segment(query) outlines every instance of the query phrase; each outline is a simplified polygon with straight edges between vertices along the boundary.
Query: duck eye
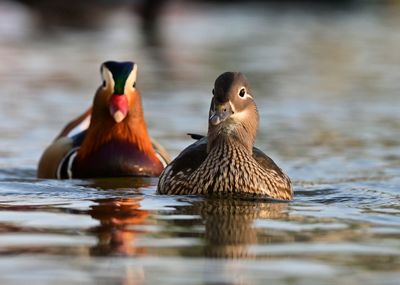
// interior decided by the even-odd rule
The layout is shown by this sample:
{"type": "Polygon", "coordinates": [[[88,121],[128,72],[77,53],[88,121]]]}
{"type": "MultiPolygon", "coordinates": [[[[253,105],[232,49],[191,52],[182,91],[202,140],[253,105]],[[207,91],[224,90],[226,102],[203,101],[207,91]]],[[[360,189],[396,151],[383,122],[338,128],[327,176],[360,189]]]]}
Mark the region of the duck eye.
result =
{"type": "Polygon", "coordinates": [[[102,85],[102,87],[106,87],[106,82],[107,81],[103,80],[102,85]]]}
{"type": "Polygon", "coordinates": [[[246,92],[244,88],[242,88],[239,93],[239,96],[243,98],[245,96],[246,92]]]}
{"type": "Polygon", "coordinates": [[[212,94],[215,95],[215,92],[213,88],[212,90],[212,94]]]}
{"type": "Polygon", "coordinates": [[[136,86],[136,80],[133,84],[133,88],[137,87],[136,86]]]}

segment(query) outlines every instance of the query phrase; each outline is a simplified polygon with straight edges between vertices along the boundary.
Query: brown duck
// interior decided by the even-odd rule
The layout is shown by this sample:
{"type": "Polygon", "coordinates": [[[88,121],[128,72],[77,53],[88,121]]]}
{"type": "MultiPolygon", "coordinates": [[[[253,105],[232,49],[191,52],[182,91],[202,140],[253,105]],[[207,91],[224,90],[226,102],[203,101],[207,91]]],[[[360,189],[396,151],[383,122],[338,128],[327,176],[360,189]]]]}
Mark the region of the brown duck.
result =
{"type": "Polygon", "coordinates": [[[239,194],[284,200],[292,200],[293,192],[290,179],[272,160],[260,150],[253,147],[259,122],[259,117],[256,105],[248,82],[243,74],[235,72],[226,72],[219,76],[215,81],[209,115],[208,136],[202,138],[182,151],[177,158],[166,167],[160,177],[158,184],[158,194],[189,194],[193,195],[216,194],[239,194]]]}
{"type": "Polygon", "coordinates": [[[170,160],[168,154],[163,147],[149,137],[143,112],[140,93],[136,85],[137,75],[137,65],[132,62],[124,62],[106,61],[101,66],[102,84],[98,88],[91,108],[66,126],[48,148],[44,152],[39,162],[37,174],[39,178],[88,178],[134,176],[158,176],[170,160]]]}

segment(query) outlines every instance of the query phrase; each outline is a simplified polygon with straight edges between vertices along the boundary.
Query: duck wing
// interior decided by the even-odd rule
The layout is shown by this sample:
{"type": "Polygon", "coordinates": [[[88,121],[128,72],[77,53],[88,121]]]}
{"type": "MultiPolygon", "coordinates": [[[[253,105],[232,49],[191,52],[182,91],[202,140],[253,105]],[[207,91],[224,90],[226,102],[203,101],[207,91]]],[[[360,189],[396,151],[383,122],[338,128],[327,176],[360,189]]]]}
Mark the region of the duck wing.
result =
{"type": "Polygon", "coordinates": [[[92,107],[90,107],[87,111],[82,114],[75,119],[68,123],[59,134],[56,138],[55,141],[62,137],[72,137],[75,135],[87,130],[89,126],[91,118],[92,111],[92,107]]]}
{"type": "Polygon", "coordinates": [[[86,134],[86,131],[90,123],[92,108],[89,108],[88,110],[78,117],[67,124],[50,145],[46,148],[41,157],[38,164],[37,177],[48,179],[61,178],[61,171],[63,164],[67,163],[67,158],[70,158],[73,153],[77,151],[83,140],[86,134]]]}
{"type": "Polygon", "coordinates": [[[157,191],[160,193],[167,193],[168,189],[165,189],[164,185],[165,180],[171,178],[179,173],[184,173],[185,175],[189,175],[199,167],[203,163],[207,156],[207,137],[203,137],[194,143],[190,145],[179,154],[164,170],[160,177],[157,191]]]}
{"type": "Polygon", "coordinates": [[[38,166],[37,177],[40,178],[52,179],[56,178],[60,179],[63,178],[72,178],[66,174],[69,168],[70,168],[69,161],[74,155],[78,150],[86,134],[86,130],[71,137],[65,136],[59,138],[54,141],[51,145],[46,148],[41,157],[38,166]]]}
{"type": "Polygon", "coordinates": [[[278,190],[276,191],[282,193],[278,196],[280,196],[282,200],[291,200],[293,195],[292,184],[291,186],[291,181],[288,175],[284,173],[280,167],[269,157],[256,147],[253,147],[253,158],[259,163],[262,168],[271,173],[274,179],[270,180],[270,183],[275,185],[278,190]]]}
{"type": "Polygon", "coordinates": [[[191,133],[187,133],[187,135],[189,135],[192,139],[197,140],[199,140],[205,137],[204,135],[197,134],[191,133]]]}
{"type": "Polygon", "coordinates": [[[166,149],[156,140],[152,138],[151,137],[151,142],[154,149],[158,158],[161,162],[163,164],[164,168],[172,161],[172,159],[170,155],[166,149]]]}
{"type": "Polygon", "coordinates": [[[262,168],[266,169],[270,169],[274,171],[280,176],[285,176],[285,175],[281,168],[268,156],[262,151],[259,149],[255,147],[253,147],[253,158],[260,164],[262,168]]]}

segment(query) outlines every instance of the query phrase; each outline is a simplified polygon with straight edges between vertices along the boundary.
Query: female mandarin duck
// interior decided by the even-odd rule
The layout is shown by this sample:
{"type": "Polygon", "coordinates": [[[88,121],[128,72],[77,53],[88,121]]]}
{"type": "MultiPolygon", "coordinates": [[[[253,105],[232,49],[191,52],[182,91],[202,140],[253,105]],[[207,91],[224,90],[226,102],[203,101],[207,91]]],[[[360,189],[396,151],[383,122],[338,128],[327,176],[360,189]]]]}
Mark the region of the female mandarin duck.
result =
{"type": "Polygon", "coordinates": [[[167,166],[160,177],[158,185],[158,193],[163,194],[224,194],[229,193],[263,197],[284,200],[292,200],[293,194],[290,178],[266,155],[260,150],[253,146],[259,121],[258,111],[251,92],[249,84],[242,73],[226,72],[219,76],[215,82],[209,115],[208,136],[199,140],[182,151],[180,155],[167,166]]]}
{"type": "Polygon", "coordinates": [[[40,160],[37,174],[39,178],[88,178],[134,176],[158,176],[170,160],[167,152],[157,143],[151,140],[148,134],[143,113],[140,94],[136,87],[137,65],[132,62],[122,62],[106,61],[101,66],[102,84],[98,89],[94,98],[93,105],[89,110],[66,126],[55,140],[45,151],[40,160]]]}

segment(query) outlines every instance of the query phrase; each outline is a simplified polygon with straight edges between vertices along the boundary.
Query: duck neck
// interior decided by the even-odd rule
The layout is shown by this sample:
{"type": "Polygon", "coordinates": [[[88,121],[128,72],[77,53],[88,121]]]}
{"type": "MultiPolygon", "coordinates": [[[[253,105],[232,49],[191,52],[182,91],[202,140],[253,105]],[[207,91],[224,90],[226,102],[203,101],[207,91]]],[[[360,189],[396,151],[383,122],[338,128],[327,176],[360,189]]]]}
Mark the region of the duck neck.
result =
{"type": "Polygon", "coordinates": [[[242,148],[251,155],[253,147],[254,141],[254,136],[247,134],[244,130],[237,127],[234,128],[224,127],[215,128],[215,126],[209,126],[208,139],[207,152],[209,153],[212,149],[227,146],[231,146],[235,148],[242,148]]]}
{"type": "MultiPolygon", "coordinates": [[[[243,154],[248,154],[250,157],[252,154],[252,145],[247,145],[242,142],[235,137],[231,135],[219,135],[219,136],[214,138],[214,139],[209,140],[207,147],[207,152],[210,153],[216,152],[217,153],[224,153],[224,155],[226,155],[239,151],[243,154]]],[[[231,155],[230,155],[228,156],[235,157],[231,155]]]]}
{"type": "Polygon", "coordinates": [[[82,158],[95,153],[104,145],[115,142],[122,142],[130,144],[137,147],[138,150],[153,160],[157,161],[158,160],[152,145],[151,140],[148,134],[144,117],[140,102],[138,102],[131,110],[123,121],[119,123],[116,123],[107,111],[102,111],[94,110],[90,125],[87,131],[87,133],[78,153],[78,157],[82,158]]]}

